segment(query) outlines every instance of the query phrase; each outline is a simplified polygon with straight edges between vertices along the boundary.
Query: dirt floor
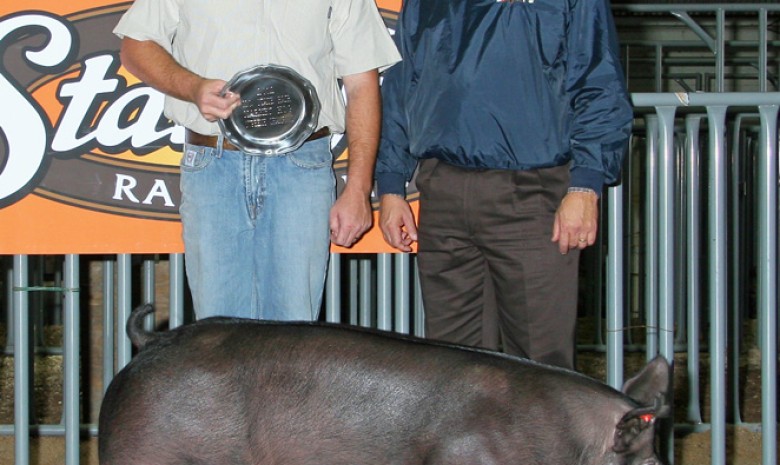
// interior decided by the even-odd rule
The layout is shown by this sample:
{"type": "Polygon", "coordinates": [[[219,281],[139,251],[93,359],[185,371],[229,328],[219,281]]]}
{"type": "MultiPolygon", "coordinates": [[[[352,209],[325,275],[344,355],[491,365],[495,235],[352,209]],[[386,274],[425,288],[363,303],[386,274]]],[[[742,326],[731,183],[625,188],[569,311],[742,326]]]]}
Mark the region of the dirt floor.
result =
{"type": "MultiPolygon", "coordinates": [[[[33,423],[46,424],[59,424],[62,411],[62,384],[61,355],[40,355],[35,357],[33,423]]],[[[743,423],[760,423],[760,355],[753,350],[747,352],[741,363],[742,398],[741,414],[743,423]]],[[[727,460],[730,465],[761,465],[761,435],[750,428],[730,426],[727,435],[727,460]]],[[[698,432],[676,437],[674,447],[675,463],[679,465],[707,465],[711,463],[710,457],[711,445],[709,432],[698,432]]],[[[0,356],[0,425],[13,424],[13,357],[0,356]]],[[[64,460],[64,440],[60,438],[31,438],[31,465],[61,465],[64,460]]],[[[675,415],[677,424],[686,423],[687,383],[685,372],[686,363],[684,353],[675,358],[675,415]]],[[[584,373],[597,379],[605,380],[605,354],[597,352],[583,352],[578,355],[578,366],[584,373]]],[[[708,357],[704,354],[701,376],[702,386],[701,410],[705,423],[709,415],[709,375],[707,369],[708,357]]],[[[92,438],[85,438],[80,449],[82,465],[97,465],[96,441],[92,438]]],[[[10,436],[0,436],[0,464],[14,464],[14,438],[10,436]]],[[[631,353],[626,356],[625,375],[630,376],[644,364],[644,353],[631,353]]],[[[0,327],[0,348],[5,344],[4,328],[0,327]]],[[[55,339],[59,338],[57,334],[46,336],[55,339]]]]}

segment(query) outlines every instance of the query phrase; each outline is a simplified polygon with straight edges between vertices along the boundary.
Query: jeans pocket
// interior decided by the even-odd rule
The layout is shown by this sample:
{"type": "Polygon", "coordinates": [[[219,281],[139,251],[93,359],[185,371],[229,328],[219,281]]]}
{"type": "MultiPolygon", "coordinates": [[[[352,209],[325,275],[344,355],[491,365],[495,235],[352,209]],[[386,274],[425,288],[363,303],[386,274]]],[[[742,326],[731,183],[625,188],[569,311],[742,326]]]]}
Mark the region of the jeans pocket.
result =
{"type": "Polygon", "coordinates": [[[289,155],[292,162],[298,167],[308,169],[317,169],[331,166],[333,162],[333,157],[330,148],[329,138],[322,138],[322,139],[310,142],[305,144],[300,148],[289,155]]]}
{"type": "Polygon", "coordinates": [[[215,148],[185,144],[184,151],[180,163],[180,170],[195,173],[203,170],[209,165],[214,157],[215,148]]]}

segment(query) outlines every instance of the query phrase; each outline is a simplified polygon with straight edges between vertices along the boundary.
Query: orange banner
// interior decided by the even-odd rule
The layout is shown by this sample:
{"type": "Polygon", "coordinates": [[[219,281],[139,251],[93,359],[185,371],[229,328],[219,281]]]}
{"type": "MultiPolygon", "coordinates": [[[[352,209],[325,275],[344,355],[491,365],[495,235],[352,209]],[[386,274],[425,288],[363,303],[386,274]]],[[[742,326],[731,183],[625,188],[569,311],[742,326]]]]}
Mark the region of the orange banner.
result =
{"type": "MultiPolygon", "coordinates": [[[[0,254],[174,253],[183,251],[179,218],[178,166],[183,140],[183,129],[171,124],[162,114],[163,96],[142,83],[122,68],[118,57],[119,39],[111,31],[131,2],[111,2],[107,0],[22,0],[0,4],[0,175],[0,254]]],[[[392,252],[378,230],[376,226],[351,249],[333,247],[333,252],[352,253],[392,252]]],[[[334,138],[333,147],[338,186],[345,182],[348,153],[340,138],[334,138]]],[[[393,31],[400,7],[400,0],[377,0],[377,4],[389,29],[393,31]]]]}

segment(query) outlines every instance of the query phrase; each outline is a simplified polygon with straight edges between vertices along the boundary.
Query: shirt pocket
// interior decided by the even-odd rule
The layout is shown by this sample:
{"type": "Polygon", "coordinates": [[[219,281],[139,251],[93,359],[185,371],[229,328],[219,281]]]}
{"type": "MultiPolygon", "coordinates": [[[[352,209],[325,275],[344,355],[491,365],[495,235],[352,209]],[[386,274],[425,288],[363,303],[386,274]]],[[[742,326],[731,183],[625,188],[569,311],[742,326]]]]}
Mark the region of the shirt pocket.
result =
{"type": "Polygon", "coordinates": [[[321,46],[328,35],[329,25],[331,18],[332,8],[330,2],[321,0],[288,0],[281,2],[269,2],[270,18],[279,18],[276,28],[279,34],[289,40],[293,47],[308,47],[312,49],[297,50],[303,55],[309,54],[321,46]]]}

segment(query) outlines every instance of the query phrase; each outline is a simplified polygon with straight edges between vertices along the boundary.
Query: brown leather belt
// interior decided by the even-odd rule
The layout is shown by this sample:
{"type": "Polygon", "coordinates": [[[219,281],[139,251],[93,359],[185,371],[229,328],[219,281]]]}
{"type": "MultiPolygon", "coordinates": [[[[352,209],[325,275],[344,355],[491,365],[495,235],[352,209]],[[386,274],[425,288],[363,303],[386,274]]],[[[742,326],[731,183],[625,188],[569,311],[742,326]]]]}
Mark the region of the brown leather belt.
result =
{"type": "MultiPolygon", "coordinates": [[[[207,136],[187,129],[185,132],[185,139],[188,144],[216,148],[217,146],[218,136],[207,136]]],[[[308,142],[313,141],[324,137],[330,135],[330,131],[328,127],[323,127],[315,132],[305,140],[308,142]]],[[[225,138],[224,137],[222,147],[224,150],[239,151],[241,150],[225,138]]]]}

